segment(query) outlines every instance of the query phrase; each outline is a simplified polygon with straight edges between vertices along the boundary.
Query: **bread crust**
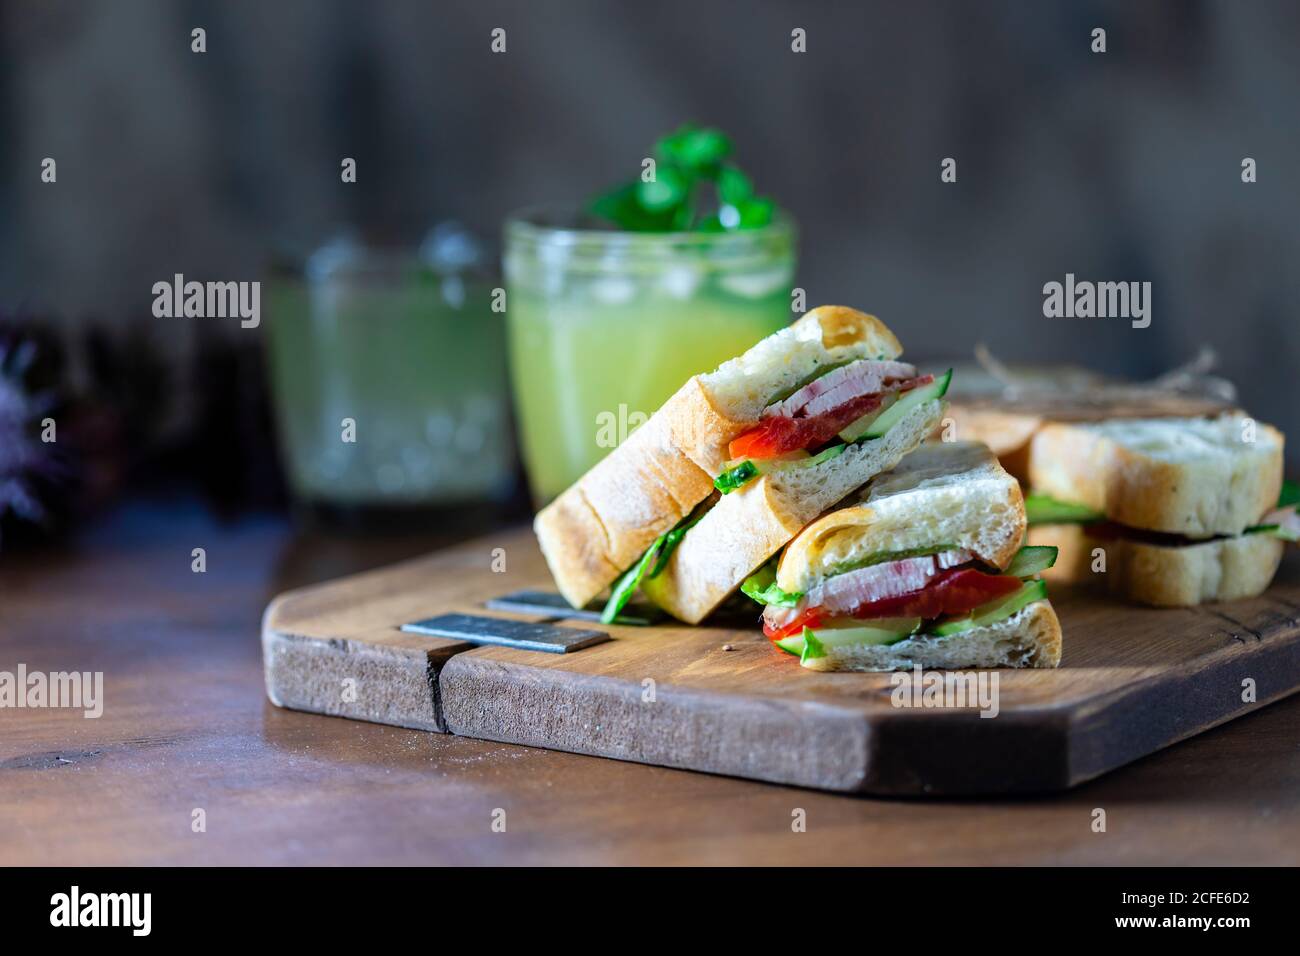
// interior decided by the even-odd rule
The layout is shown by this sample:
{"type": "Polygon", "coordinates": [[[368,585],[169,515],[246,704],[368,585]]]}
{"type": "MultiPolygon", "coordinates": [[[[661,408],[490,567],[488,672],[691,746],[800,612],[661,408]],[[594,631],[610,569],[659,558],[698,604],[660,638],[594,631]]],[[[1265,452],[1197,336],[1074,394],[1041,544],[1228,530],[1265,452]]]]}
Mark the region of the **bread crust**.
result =
{"type": "Polygon", "coordinates": [[[727,448],[730,442],[754,425],[754,421],[730,418],[712,399],[698,375],[688,380],[660,410],[670,442],[699,469],[710,477],[710,481],[724,470],[724,465],[729,459],[727,448]]]}
{"type": "Polygon", "coordinates": [[[1284,435],[1273,427],[1257,422],[1255,443],[1227,441],[1242,419],[1234,415],[1212,420],[1140,420],[1093,425],[1047,424],[1033,437],[1030,448],[1030,488],[1065,501],[1086,505],[1104,513],[1110,520],[1132,527],[1198,537],[1239,534],[1275,504],[1281,487],[1284,435]],[[1183,429],[1219,430],[1224,443],[1220,448],[1206,443],[1204,453],[1162,458],[1159,441],[1177,442],[1183,429]]]}
{"type": "Polygon", "coordinates": [[[809,660],[805,666],[812,670],[873,672],[911,669],[919,664],[923,668],[949,669],[1018,668],[1057,668],[1062,655],[1063,637],[1060,622],[1050,602],[1045,600],[1032,603],[1006,620],[945,637],[921,635],[888,646],[826,647],[826,656],[809,660]]]}
{"type": "Polygon", "coordinates": [[[1045,422],[1042,416],[1025,412],[1007,411],[952,402],[948,416],[954,423],[955,435],[959,440],[981,442],[989,447],[994,454],[1000,458],[1026,448],[1033,436],[1045,422]]]}
{"type": "Polygon", "coordinates": [[[944,402],[937,400],[920,405],[877,441],[852,446],[837,458],[814,467],[804,476],[809,482],[821,481],[823,486],[815,495],[784,487],[779,473],[765,475],[726,495],[687,533],[659,575],[644,582],[641,589],[649,598],[673,616],[688,623],[698,624],[807,524],[879,472],[891,468],[922,441],[943,414],[944,402]]]}
{"type": "Polygon", "coordinates": [[[808,363],[868,355],[895,358],[902,351],[897,339],[881,320],[844,306],[824,306],[812,311],[713,372],[691,378],[646,422],[536,516],[533,526],[560,593],[575,607],[585,606],[615,580],[659,536],[677,524],[713,491],[712,479],[723,470],[730,441],[756,424],[762,406],[748,402],[749,415],[730,415],[710,381],[717,383],[743,375],[752,367],[781,369],[781,358],[797,349],[808,363]]]}
{"type": "Polygon", "coordinates": [[[835,305],[827,305],[814,308],[792,324],[796,328],[814,323],[820,325],[822,346],[828,350],[854,344],[864,343],[883,358],[896,359],[902,352],[902,346],[892,331],[879,318],[850,307],[835,305]]]}
{"type": "Polygon", "coordinates": [[[950,394],[950,414],[957,439],[985,442],[997,455],[1008,472],[1024,483],[1029,483],[1029,446],[1035,433],[1046,423],[1079,423],[1129,419],[1205,417],[1240,412],[1232,403],[1210,397],[1163,392],[1140,386],[1120,384],[1069,367],[1051,370],[1066,377],[1068,384],[1059,391],[1044,391],[1045,381],[1011,393],[1004,392],[994,395],[961,393],[961,388],[950,394]],[[1085,381],[1078,376],[1086,375],[1095,381],[1085,381]]]}
{"type": "Polygon", "coordinates": [[[1285,547],[1283,540],[1259,533],[1172,547],[1125,539],[1099,539],[1088,535],[1086,529],[1077,525],[1047,525],[1030,528],[1029,541],[1033,544],[1055,544],[1060,549],[1057,564],[1042,575],[1050,580],[1075,583],[1098,583],[1120,598],[1155,606],[1194,606],[1202,603],[1238,600],[1257,596],[1267,589],[1278,569],[1285,547]],[[1092,572],[1094,548],[1104,550],[1105,572],[1092,572]]]}

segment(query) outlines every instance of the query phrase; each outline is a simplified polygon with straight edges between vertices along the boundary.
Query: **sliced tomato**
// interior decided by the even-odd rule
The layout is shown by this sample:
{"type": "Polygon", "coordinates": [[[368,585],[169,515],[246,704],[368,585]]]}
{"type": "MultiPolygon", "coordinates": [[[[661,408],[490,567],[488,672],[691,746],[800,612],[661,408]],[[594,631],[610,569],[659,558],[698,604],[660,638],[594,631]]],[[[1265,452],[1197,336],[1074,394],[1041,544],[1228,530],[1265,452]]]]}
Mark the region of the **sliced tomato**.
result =
{"type": "MultiPolygon", "coordinates": [[[[1022,582],[1014,576],[990,574],[967,567],[946,570],[920,590],[867,603],[856,609],[851,616],[856,619],[918,617],[929,620],[943,616],[964,614],[987,602],[1009,594],[1021,587],[1022,582]]],[[[827,617],[821,608],[810,608],[780,627],[770,627],[765,622],[764,633],[774,641],[800,632],[805,626],[815,628],[827,617]]]]}
{"type": "Polygon", "coordinates": [[[778,415],[762,420],[759,425],[730,442],[728,449],[730,459],[769,459],[797,450],[816,448],[831,441],[839,432],[859,418],[881,405],[885,397],[896,392],[905,392],[934,380],[931,374],[899,382],[878,393],[858,396],[821,414],[810,417],[787,417],[778,415]]]}
{"type": "Polygon", "coordinates": [[[825,618],[824,613],[819,609],[810,609],[791,619],[786,625],[774,626],[764,620],[764,632],[773,642],[789,636],[802,633],[803,627],[817,628],[825,618]]]}
{"type": "Polygon", "coordinates": [[[776,416],[763,420],[759,425],[730,442],[728,450],[731,459],[769,459],[797,450],[814,448],[830,441],[842,429],[881,404],[882,396],[877,394],[858,397],[821,415],[808,418],[792,418],[776,416]]]}
{"type": "Polygon", "coordinates": [[[919,591],[879,600],[859,607],[852,616],[858,619],[880,617],[919,617],[929,620],[943,615],[963,614],[995,598],[1007,595],[1021,587],[1021,581],[1014,576],[990,574],[971,568],[957,568],[943,573],[919,591]]]}

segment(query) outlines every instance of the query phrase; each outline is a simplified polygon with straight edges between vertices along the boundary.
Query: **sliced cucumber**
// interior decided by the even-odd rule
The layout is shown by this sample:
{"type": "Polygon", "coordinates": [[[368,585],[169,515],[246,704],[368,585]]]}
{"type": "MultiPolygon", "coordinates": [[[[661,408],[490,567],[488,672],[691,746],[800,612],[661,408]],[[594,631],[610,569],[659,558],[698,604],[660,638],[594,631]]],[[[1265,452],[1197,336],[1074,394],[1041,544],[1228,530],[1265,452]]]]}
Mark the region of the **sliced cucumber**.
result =
{"type": "Polygon", "coordinates": [[[1040,578],[1025,583],[1018,591],[1006,596],[989,602],[973,610],[969,615],[944,622],[932,628],[932,633],[938,636],[949,636],[975,627],[986,626],[1008,618],[1033,602],[1047,598],[1047,585],[1040,578]]]}
{"type": "Polygon", "coordinates": [[[790,463],[786,463],[784,467],[798,468],[815,466],[835,458],[844,452],[847,446],[842,444],[838,444],[827,448],[812,457],[799,461],[790,463]]]}
{"type": "Polygon", "coordinates": [[[1058,548],[1054,546],[1024,546],[1016,554],[1003,574],[1024,578],[1040,573],[1054,565],[1058,554],[1058,548]]]}
{"type": "Polygon", "coordinates": [[[737,489],[757,477],[786,469],[812,467],[834,458],[843,453],[847,446],[840,444],[832,446],[813,456],[809,456],[807,452],[800,451],[768,459],[746,459],[723,471],[714,481],[714,486],[725,495],[737,489]]]}
{"type": "Polygon", "coordinates": [[[724,470],[714,481],[715,488],[725,495],[763,474],[767,474],[785,464],[808,461],[809,455],[805,452],[797,452],[786,455],[765,459],[744,459],[734,462],[728,462],[724,470]]]}
{"type": "Polygon", "coordinates": [[[1091,523],[1104,519],[1104,514],[1086,506],[1069,502],[1063,502],[1044,494],[1031,492],[1024,497],[1028,525],[1076,523],[1091,523]]]}
{"type": "Polygon", "coordinates": [[[714,480],[714,487],[723,494],[728,494],[742,486],[760,474],[758,467],[753,460],[745,460],[738,465],[722,472],[714,480]]]}
{"type": "Polygon", "coordinates": [[[890,645],[906,639],[911,635],[911,629],[902,631],[865,626],[844,626],[836,625],[814,629],[805,628],[801,634],[792,635],[774,642],[780,649],[797,656],[804,656],[808,645],[806,638],[810,633],[818,643],[818,647],[836,647],[860,645],[890,645]]]}
{"type": "Polygon", "coordinates": [[[868,438],[877,438],[886,434],[890,428],[918,406],[926,402],[940,398],[946,393],[952,374],[951,368],[928,385],[918,387],[902,395],[897,401],[871,422],[861,437],[868,438]]]}
{"type": "Polygon", "coordinates": [[[876,408],[868,412],[853,422],[838,433],[838,437],[847,442],[853,442],[865,436],[873,423],[899,400],[897,395],[890,395],[876,408]]]}
{"type": "Polygon", "coordinates": [[[829,618],[818,627],[817,631],[828,630],[840,630],[859,629],[864,627],[896,633],[912,633],[919,629],[923,619],[916,617],[899,617],[858,619],[849,617],[829,618]]]}
{"type": "Polygon", "coordinates": [[[775,646],[786,652],[796,656],[801,656],[804,648],[805,642],[802,633],[798,635],[791,635],[780,639],[774,642],[775,646]]]}

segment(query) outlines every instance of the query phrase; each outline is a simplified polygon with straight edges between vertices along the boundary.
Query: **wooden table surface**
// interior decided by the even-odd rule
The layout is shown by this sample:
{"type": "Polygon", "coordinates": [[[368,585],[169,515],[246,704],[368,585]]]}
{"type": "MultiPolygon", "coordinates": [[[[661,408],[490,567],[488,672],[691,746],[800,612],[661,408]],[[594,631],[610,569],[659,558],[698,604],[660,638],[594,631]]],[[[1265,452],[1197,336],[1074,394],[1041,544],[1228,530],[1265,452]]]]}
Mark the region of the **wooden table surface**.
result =
{"type": "Polygon", "coordinates": [[[1196,737],[1061,796],[1009,801],[876,800],[827,794],[278,710],[265,700],[258,633],[261,610],[275,592],[419,554],[448,541],[431,536],[370,539],[297,534],[279,517],[217,524],[190,500],[132,503],[67,547],[36,554],[0,555],[0,671],[104,671],[105,708],[99,720],[68,710],[0,709],[0,864],[545,864],[552,863],[733,864],[1300,864],[1300,695],[1196,737]],[[206,548],[207,572],[191,572],[191,548],[206,548]],[[1106,832],[1092,829],[1097,808],[1105,810],[1106,832]],[[792,832],[792,819],[802,809],[807,831],[792,832]],[[204,811],[205,832],[192,829],[196,808],[204,811]]]}

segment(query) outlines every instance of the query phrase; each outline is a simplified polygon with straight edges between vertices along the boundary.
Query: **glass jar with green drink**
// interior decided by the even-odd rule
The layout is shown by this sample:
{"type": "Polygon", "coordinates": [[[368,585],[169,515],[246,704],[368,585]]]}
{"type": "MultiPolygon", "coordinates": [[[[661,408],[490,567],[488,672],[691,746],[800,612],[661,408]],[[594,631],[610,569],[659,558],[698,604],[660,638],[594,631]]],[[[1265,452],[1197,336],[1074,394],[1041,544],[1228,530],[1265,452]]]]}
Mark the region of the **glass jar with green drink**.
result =
{"type": "Polygon", "coordinates": [[[537,208],[511,217],[505,227],[505,265],[511,374],[522,448],[536,504],[551,500],[623,440],[691,376],[711,369],[789,323],[796,254],[793,222],[753,194],[747,178],[724,160],[729,147],[715,131],[686,129],[659,141],[656,180],[619,188],[581,210],[537,208]],[[667,179],[672,186],[661,202],[656,205],[656,191],[667,179]]]}
{"type": "Polygon", "coordinates": [[[323,246],[307,260],[304,278],[283,276],[271,281],[268,354],[281,443],[289,480],[298,502],[332,515],[359,509],[404,512],[500,499],[514,484],[514,444],[508,408],[503,317],[491,308],[493,281],[481,271],[482,257],[465,232],[445,227],[434,231],[421,249],[379,247],[344,237],[323,246]]]}

